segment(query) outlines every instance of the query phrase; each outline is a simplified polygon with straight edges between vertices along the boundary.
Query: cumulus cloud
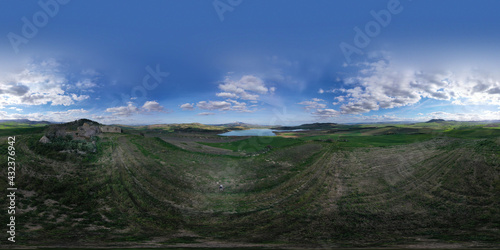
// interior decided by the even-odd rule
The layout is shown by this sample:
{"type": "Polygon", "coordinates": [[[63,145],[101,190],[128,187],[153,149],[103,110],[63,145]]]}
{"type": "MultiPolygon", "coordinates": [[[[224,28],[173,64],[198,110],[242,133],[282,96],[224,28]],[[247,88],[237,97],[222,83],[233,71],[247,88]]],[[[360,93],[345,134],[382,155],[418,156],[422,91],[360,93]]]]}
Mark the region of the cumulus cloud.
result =
{"type": "Polygon", "coordinates": [[[240,79],[234,82],[230,77],[226,77],[223,84],[219,84],[218,88],[224,92],[217,93],[217,96],[222,97],[237,99],[250,100],[259,100],[259,94],[265,94],[276,91],[275,90],[274,86],[271,90],[265,86],[264,81],[258,77],[251,75],[245,75],[240,79]]]}
{"type": "Polygon", "coordinates": [[[427,120],[432,119],[459,120],[457,121],[469,121],[492,120],[498,120],[500,116],[500,111],[493,111],[485,110],[485,111],[470,113],[452,113],[441,111],[434,112],[428,113],[426,117],[425,117],[427,120]]]}
{"type": "Polygon", "coordinates": [[[135,113],[137,113],[139,112],[139,108],[138,108],[131,102],[129,102],[127,106],[114,107],[105,109],[105,112],[112,113],[116,116],[129,116],[135,113]]]}
{"type": "Polygon", "coordinates": [[[49,104],[54,106],[59,105],[68,106],[73,104],[77,101],[88,99],[88,95],[78,95],[69,91],[80,85],[88,90],[96,85],[94,83],[84,80],[80,81],[73,85],[69,83],[65,73],[60,70],[60,65],[55,59],[49,59],[38,63],[32,62],[25,65],[24,69],[14,72],[3,73],[0,77],[0,106],[15,105],[42,105],[49,104]]]}
{"type": "Polygon", "coordinates": [[[5,84],[0,85],[0,94],[8,94],[16,96],[22,96],[28,92],[30,88],[22,84],[7,83],[5,84]]]}
{"type": "Polygon", "coordinates": [[[230,110],[231,106],[231,103],[224,101],[199,101],[197,105],[198,108],[206,110],[221,110],[223,111],[230,110]]]}
{"type": "Polygon", "coordinates": [[[147,101],[141,108],[147,112],[162,112],[164,111],[164,107],[159,104],[158,102],[154,101],[147,101]]]}
{"type": "Polygon", "coordinates": [[[303,101],[297,104],[303,105],[305,106],[304,108],[305,110],[310,112],[313,116],[315,116],[321,119],[333,117],[340,115],[340,112],[336,110],[327,108],[327,105],[323,102],[327,102],[325,100],[317,98],[314,98],[309,101],[303,101]]]}
{"type": "Polygon", "coordinates": [[[318,109],[322,109],[326,108],[326,104],[319,102],[324,102],[324,100],[315,98],[314,98],[310,101],[303,101],[297,104],[304,105],[305,107],[303,108],[307,110],[318,109]]]}
{"type": "Polygon", "coordinates": [[[87,95],[79,95],[79,96],[75,94],[71,94],[72,99],[76,101],[81,101],[89,98],[89,96],[87,95]]]}
{"type": "Polygon", "coordinates": [[[19,112],[22,111],[23,111],[23,109],[15,107],[10,107],[9,109],[15,110],[19,112]]]}
{"type": "MultiPolygon", "coordinates": [[[[215,111],[215,110],[222,111],[231,111],[244,112],[248,113],[255,112],[255,110],[252,110],[248,109],[247,103],[243,102],[239,102],[235,100],[229,99],[225,100],[227,101],[201,101],[196,104],[199,109],[215,111]]],[[[251,105],[251,107],[255,107],[255,105],[251,105]]]]}
{"type": "Polygon", "coordinates": [[[489,94],[500,94],[500,87],[495,87],[490,89],[486,92],[489,94]]]}
{"type": "Polygon", "coordinates": [[[394,66],[387,58],[375,62],[359,64],[360,69],[355,76],[345,78],[344,83],[351,87],[340,91],[344,93],[336,98],[339,102],[334,104],[342,104],[340,109],[343,114],[356,114],[365,113],[373,110],[386,109],[416,104],[423,98],[450,101],[455,104],[485,104],[500,105],[500,77],[497,73],[480,71],[472,69],[449,70],[445,69],[437,69],[430,71],[414,68],[406,68],[394,66]]]}
{"type": "Polygon", "coordinates": [[[316,111],[312,113],[314,115],[319,117],[324,118],[334,117],[340,115],[340,112],[337,111],[333,109],[317,109],[316,111]]]}
{"type": "Polygon", "coordinates": [[[194,103],[187,103],[180,105],[180,108],[184,110],[194,110],[194,103]]]}
{"type": "Polygon", "coordinates": [[[43,121],[62,122],[66,122],[74,120],[81,118],[83,114],[89,113],[89,111],[82,109],[72,109],[65,111],[57,111],[39,112],[27,114],[9,114],[0,111],[0,119],[27,119],[35,121],[43,121]]]}
{"type": "Polygon", "coordinates": [[[215,113],[211,112],[201,112],[203,113],[199,113],[196,115],[202,116],[215,115],[215,113]]]}
{"type": "Polygon", "coordinates": [[[84,80],[78,81],[75,85],[75,87],[83,91],[91,91],[91,89],[97,87],[97,84],[95,83],[90,79],[82,79],[84,80]]]}
{"type": "MultiPolygon", "coordinates": [[[[258,104],[262,95],[272,95],[276,91],[276,87],[268,87],[261,78],[251,75],[245,75],[237,80],[232,80],[230,76],[233,73],[228,73],[223,82],[218,85],[218,89],[222,92],[215,93],[217,97],[223,98],[226,100],[204,101],[199,101],[196,105],[196,107],[203,110],[218,111],[226,111],[247,112],[247,113],[256,112],[258,104]]],[[[184,110],[194,110],[195,107],[194,103],[186,103],[179,106],[184,110]]]]}
{"type": "MultiPolygon", "coordinates": [[[[232,110],[240,112],[244,112],[249,113],[254,112],[254,110],[249,110],[247,106],[247,103],[235,101],[236,100],[229,100],[231,99],[227,100],[232,103],[232,107],[231,105],[230,110],[232,110]]],[[[251,105],[254,107],[257,105],[251,105]]]]}
{"type": "Polygon", "coordinates": [[[154,101],[148,101],[144,103],[144,104],[141,108],[137,107],[133,102],[129,102],[128,101],[127,106],[123,106],[108,108],[104,111],[112,114],[114,116],[121,116],[126,117],[130,116],[134,114],[143,114],[151,112],[164,112],[164,107],[159,104],[158,102],[154,101]]]}
{"type": "Polygon", "coordinates": [[[218,97],[229,98],[239,98],[237,97],[239,96],[234,93],[225,92],[221,92],[216,94],[218,97]]]}

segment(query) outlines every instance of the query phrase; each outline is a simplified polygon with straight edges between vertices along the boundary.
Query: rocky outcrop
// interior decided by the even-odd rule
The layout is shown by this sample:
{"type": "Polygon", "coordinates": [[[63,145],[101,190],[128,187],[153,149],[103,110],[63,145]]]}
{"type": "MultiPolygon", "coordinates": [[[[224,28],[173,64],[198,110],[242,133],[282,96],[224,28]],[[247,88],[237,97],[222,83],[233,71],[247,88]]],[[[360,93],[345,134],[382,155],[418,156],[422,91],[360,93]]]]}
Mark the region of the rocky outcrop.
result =
{"type": "Polygon", "coordinates": [[[44,144],[49,143],[51,143],[50,139],[44,135],[39,141],[39,142],[44,144]]]}
{"type": "Polygon", "coordinates": [[[77,136],[81,137],[90,138],[90,137],[98,135],[100,132],[99,127],[94,125],[89,125],[88,123],[84,123],[83,126],[78,127],[77,130],[77,136]]]}
{"type": "Polygon", "coordinates": [[[82,119],[63,124],[55,124],[50,126],[45,135],[46,138],[70,137],[75,140],[87,140],[95,136],[97,136],[103,133],[122,133],[122,128],[115,126],[105,126],[96,122],[86,119],[82,119]]]}

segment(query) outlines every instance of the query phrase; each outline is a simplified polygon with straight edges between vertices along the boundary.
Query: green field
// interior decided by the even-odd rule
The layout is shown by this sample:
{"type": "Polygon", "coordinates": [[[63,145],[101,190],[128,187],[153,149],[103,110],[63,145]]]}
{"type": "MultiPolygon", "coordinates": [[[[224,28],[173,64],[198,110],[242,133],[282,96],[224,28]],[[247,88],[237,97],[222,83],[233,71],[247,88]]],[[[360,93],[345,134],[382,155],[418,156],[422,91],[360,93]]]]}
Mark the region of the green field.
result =
{"type": "Polygon", "coordinates": [[[269,137],[263,136],[261,137],[253,137],[246,139],[236,141],[227,143],[200,143],[205,145],[227,149],[235,151],[243,151],[251,153],[256,152],[260,152],[266,150],[266,148],[281,148],[302,143],[302,140],[288,138],[274,137],[269,137]]]}
{"type": "Polygon", "coordinates": [[[45,126],[29,127],[14,127],[7,126],[0,128],[0,136],[20,135],[38,133],[42,133],[46,128],[45,126]]]}
{"type": "MultiPolygon", "coordinates": [[[[280,248],[405,247],[496,247],[500,241],[500,130],[469,124],[444,127],[440,124],[428,125],[343,125],[320,130],[285,132],[274,137],[255,137],[227,138],[208,131],[196,132],[188,127],[175,131],[156,130],[149,128],[126,129],[122,134],[105,133],[89,141],[55,137],[50,145],[38,142],[47,127],[2,129],[2,151],[8,152],[7,137],[16,135],[16,184],[18,188],[17,233],[17,246],[74,247],[228,247],[233,248],[251,247],[280,248]],[[219,191],[219,184],[224,184],[224,191],[219,191]]],[[[0,178],[0,189],[7,190],[7,178],[0,178]]],[[[5,167],[8,158],[6,152],[0,158],[5,167]]],[[[6,213],[0,213],[0,219],[8,222],[6,213]]],[[[2,168],[0,176],[7,177],[6,168],[2,168]]],[[[7,204],[6,196],[2,195],[0,203],[7,204]]],[[[7,244],[5,237],[0,242],[7,244]]]]}

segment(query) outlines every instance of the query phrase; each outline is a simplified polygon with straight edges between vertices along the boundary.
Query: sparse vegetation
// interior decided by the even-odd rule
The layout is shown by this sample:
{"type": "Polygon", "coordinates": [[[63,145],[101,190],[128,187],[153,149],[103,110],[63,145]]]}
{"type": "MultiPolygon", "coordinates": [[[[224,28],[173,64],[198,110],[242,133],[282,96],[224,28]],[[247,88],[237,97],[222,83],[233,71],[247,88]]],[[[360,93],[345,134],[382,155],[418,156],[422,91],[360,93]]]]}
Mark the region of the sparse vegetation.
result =
{"type": "MultiPolygon", "coordinates": [[[[18,212],[20,242],[41,246],[61,245],[124,246],[157,243],[161,245],[191,244],[203,246],[208,242],[238,242],[303,246],[310,247],[397,246],[426,244],[430,241],[446,244],[452,243],[488,247],[497,246],[500,241],[500,137],[497,129],[478,127],[444,127],[440,124],[383,126],[340,125],[323,130],[293,132],[294,138],[264,137],[223,138],[212,132],[186,132],[144,129],[122,134],[103,134],[85,141],[65,137],[51,138],[51,143],[43,144],[38,141],[44,133],[43,128],[17,128],[17,143],[18,185],[20,201],[18,212]],[[218,184],[224,184],[224,191],[219,191],[218,184]],[[233,155],[225,152],[241,151],[233,155]]],[[[1,178],[0,188],[6,190],[6,178],[1,178]]],[[[5,136],[0,148],[6,150],[5,136]]],[[[6,163],[5,153],[0,159],[6,163]]],[[[0,202],[7,204],[4,196],[0,202]]],[[[5,177],[5,168],[0,171],[5,177]]]]}

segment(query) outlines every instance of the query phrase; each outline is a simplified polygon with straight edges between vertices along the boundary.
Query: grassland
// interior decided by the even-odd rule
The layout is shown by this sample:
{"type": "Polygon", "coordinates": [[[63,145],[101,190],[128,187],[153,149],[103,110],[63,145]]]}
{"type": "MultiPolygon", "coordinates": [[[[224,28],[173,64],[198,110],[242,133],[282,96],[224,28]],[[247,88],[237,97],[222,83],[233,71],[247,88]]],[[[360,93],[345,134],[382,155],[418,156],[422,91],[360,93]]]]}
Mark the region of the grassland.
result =
{"type": "MultiPolygon", "coordinates": [[[[161,247],[181,246],[242,247],[246,246],[289,247],[492,247],[500,245],[500,130],[484,125],[415,124],[411,125],[341,125],[321,130],[282,132],[276,137],[252,137],[230,138],[217,136],[214,131],[172,130],[145,128],[125,129],[125,134],[102,134],[96,144],[97,152],[84,155],[69,155],[39,144],[38,140],[43,134],[43,128],[18,128],[2,133],[1,151],[7,152],[6,136],[16,134],[17,170],[16,184],[19,188],[18,227],[18,243],[24,246],[161,247]],[[218,191],[219,183],[224,185],[224,191],[218,191]]],[[[0,189],[5,190],[7,178],[0,178],[0,189]]],[[[7,222],[7,214],[1,213],[0,218],[7,222]]],[[[5,196],[1,196],[0,203],[7,204],[5,196]]],[[[4,163],[8,160],[5,153],[0,159],[4,163]]],[[[5,167],[0,175],[7,177],[5,167]]]]}

